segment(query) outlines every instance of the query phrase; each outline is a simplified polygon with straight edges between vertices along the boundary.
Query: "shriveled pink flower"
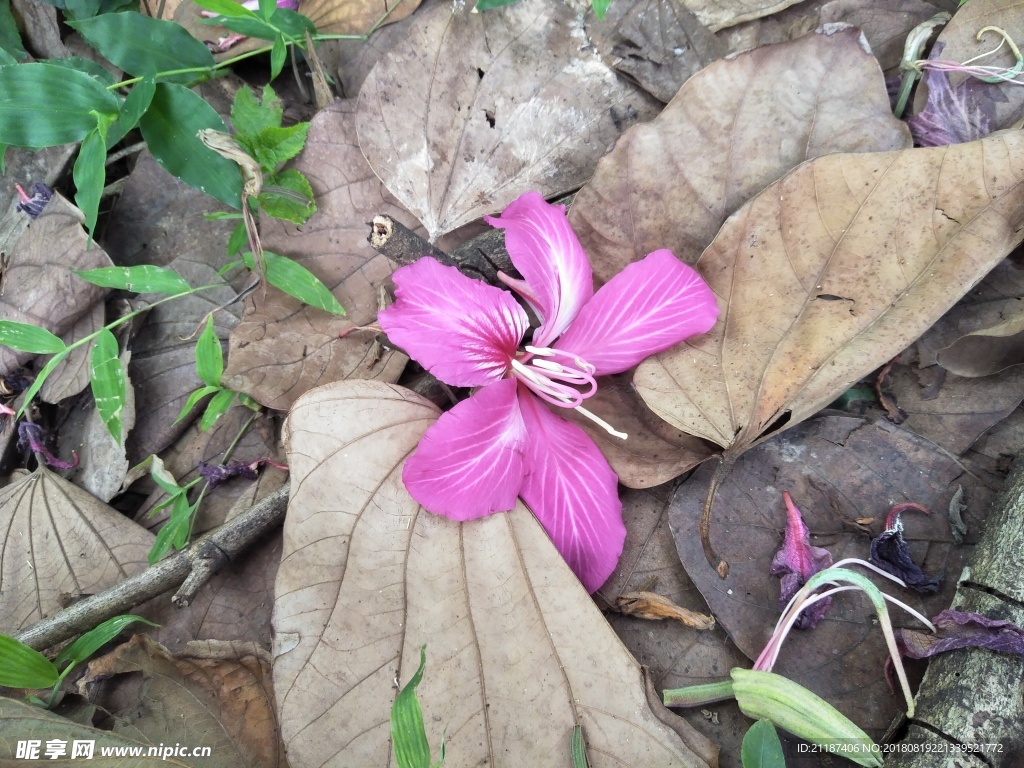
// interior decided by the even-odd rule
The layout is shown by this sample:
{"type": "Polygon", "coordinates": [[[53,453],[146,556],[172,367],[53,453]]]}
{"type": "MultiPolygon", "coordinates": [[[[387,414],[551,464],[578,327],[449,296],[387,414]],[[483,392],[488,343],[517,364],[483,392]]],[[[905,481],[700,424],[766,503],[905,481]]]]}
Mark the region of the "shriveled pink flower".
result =
{"type": "MultiPolygon", "coordinates": [[[[780,609],[784,610],[792,598],[814,574],[831,566],[833,562],[831,553],[824,549],[810,545],[808,530],[799,511],[788,492],[782,492],[787,511],[787,523],[783,544],[772,560],[769,573],[781,577],[781,588],[778,602],[780,609]]],[[[800,614],[795,625],[799,628],[814,628],[824,616],[831,604],[831,598],[825,598],[800,614]]]]}
{"type": "Polygon", "coordinates": [[[622,439],[627,438],[581,406],[597,389],[596,377],[621,372],[688,337],[709,330],[719,314],[715,298],[698,273],[662,249],[627,267],[594,294],[591,267],[561,207],[547,204],[538,192],[528,192],[509,205],[499,218],[487,218],[488,223],[505,230],[507,251],[524,279],[500,278],[527,301],[541,321],[529,344],[523,345],[529,326],[528,315],[511,293],[472,279],[428,257],[395,271],[396,303],[378,315],[383,331],[437,378],[453,386],[480,388],[433,424],[405,466],[403,480],[412,497],[428,510],[462,522],[512,508],[520,496],[542,523],[561,554],[590,592],[599,588],[615,568],[625,537],[616,477],[595,444],[580,427],[556,415],[549,407],[574,408],[622,439]]]}

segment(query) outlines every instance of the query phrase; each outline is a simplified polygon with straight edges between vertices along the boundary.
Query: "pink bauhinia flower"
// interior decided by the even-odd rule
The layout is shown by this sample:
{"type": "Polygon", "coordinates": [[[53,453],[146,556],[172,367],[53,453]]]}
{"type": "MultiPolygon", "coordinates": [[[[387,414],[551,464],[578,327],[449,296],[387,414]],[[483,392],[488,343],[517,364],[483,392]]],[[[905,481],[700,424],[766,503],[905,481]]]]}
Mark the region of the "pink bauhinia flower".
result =
{"type": "Polygon", "coordinates": [[[566,219],[564,207],[550,205],[536,192],[528,192],[509,205],[499,218],[487,218],[488,223],[505,230],[507,250],[523,281],[501,275],[501,280],[525,299],[540,320],[529,344],[522,345],[530,326],[527,314],[511,293],[467,277],[427,256],[395,272],[396,303],[379,314],[379,323],[388,336],[441,381],[453,386],[479,388],[472,396],[439,417],[406,463],[402,479],[413,498],[428,510],[460,522],[511,509],[520,496],[544,526],[555,546],[590,592],[597,590],[612,572],[621,553],[625,535],[616,476],[588,434],[547,407],[576,410],[620,438],[627,438],[581,406],[598,389],[595,377],[621,372],[693,335],[708,332],[719,314],[714,295],[697,273],[667,250],[658,250],[626,268],[595,293],[588,259],[566,219]]]}

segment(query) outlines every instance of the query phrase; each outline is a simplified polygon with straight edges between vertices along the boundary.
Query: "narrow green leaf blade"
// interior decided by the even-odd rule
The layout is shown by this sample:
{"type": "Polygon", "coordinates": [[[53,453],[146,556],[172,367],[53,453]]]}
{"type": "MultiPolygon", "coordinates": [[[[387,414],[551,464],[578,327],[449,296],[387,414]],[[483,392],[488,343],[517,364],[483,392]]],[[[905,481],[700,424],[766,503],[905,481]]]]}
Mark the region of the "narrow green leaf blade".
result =
{"type": "MultiPolygon", "coordinates": [[[[345,311],[323,283],[314,275],[296,262],[266,250],[264,256],[266,264],[266,279],[273,285],[294,298],[333,314],[344,315],[345,311]]],[[[251,251],[242,256],[250,270],[255,267],[251,251]]]]}
{"type": "Polygon", "coordinates": [[[215,332],[212,315],[210,315],[195,347],[196,365],[196,370],[199,377],[204,383],[211,387],[220,387],[220,381],[223,371],[223,354],[220,340],[215,332]]]}
{"type": "Polygon", "coordinates": [[[478,0],[476,6],[476,10],[480,12],[512,4],[518,1],[516,0],[478,0]]]}
{"type": "Polygon", "coordinates": [[[0,687],[39,689],[52,687],[60,677],[57,668],[39,652],[6,635],[0,634],[0,687]]]}
{"type": "Polygon", "coordinates": [[[60,59],[49,59],[46,63],[56,66],[84,72],[90,75],[106,88],[107,87],[115,84],[116,80],[113,74],[101,65],[94,61],[80,57],[69,57],[60,59]]]}
{"type": "Polygon", "coordinates": [[[0,67],[0,143],[27,148],[40,148],[78,142],[97,126],[97,116],[116,117],[120,105],[118,99],[88,74],[46,63],[33,63],[0,67]]]}
{"type": "Polygon", "coordinates": [[[105,138],[100,130],[96,129],[88,134],[83,141],[73,169],[73,177],[76,188],[75,201],[84,216],[86,229],[92,234],[96,225],[99,205],[106,179],[105,163],[107,154],[105,138]]]}
{"type": "Polygon", "coordinates": [[[603,21],[606,13],[610,5],[611,0],[592,0],[592,6],[597,19],[603,21]]]}
{"type": "Polygon", "coordinates": [[[48,377],[62,360],[68,355],[69,351],[67,348],[53,355],[41,371],[37,374],[35,379],[31,385],[25,392],[23,396],[23,405],[18,409],[17,417],[20,418],[26,408],[32,401],[48,377]]]}
{"type": "Polygon", "coordinates": [[[123,366],[119,358],[119,349],[117,341],[108,328],[102,328],[93,343],[90,362],[90,379],[93,394],[99,414],[117,443],[122,444],[122,418],[126,395],[126,379],[123,366]]]}
{"type": "Polygon", "coordinates": [[[15,64],[19,61],[26,59],[28,55],[23,46],[17,25],[11,11],[10,0],[0,0],[0,50],[7,54],[10,64],[15,64]]]}
{"type": "MultiPolygon", "coordinates": [[[[185,28],[174,22],[152,18],[133,11],[105,14],[69,23],[72,27],[79,31],[89,44],[115,65],[134,76],[141,76],[189,68],[213,70],[214,62],[213,56],[206,46],[187,32],[185,28]]],[[[191,82],[202,78],[200,72],[161,77],[165,82],[191,82]]]]}
{"type": "Polygon", "coordinates": [[[186,183],[237,209],[241,208],[242,180],[238,165],[203,145],[197,135],[200,130],[207,129],[226,132],[224,122],[212,107],[198,95],[183,86],[158,82],[151,106],[139,122],[142,133],[154,158],[166,170],[186,183]]]}
{"type": "Polygon", "coordinates": [[[307,30],[312,36],[317,33],[316,27],[310,18],[300,13],[284,8],[278,8],[271,18],[271,22],[288,37],[294,41],[302,41],[307,30]]]}
{"type": "Polygon", "coordinates": [[[280,74],[286,61],[287,51],[287,46],[282,36],[276,36],[274,40],[271,52],[271,68],[270,77],[272,81],[280,74]]]}
{"type": "Polygon", "coordinates": [[[173,498],[171,515],[160,529],[148,556],[148,561],[151,566],[158,561],[172,548],[181,549],[187,544],[194,507],[189,506],[186,494],[182,491],[173,498]]]}
{"type": "Polygon", "coordinates": [[[158,625],[140,616],[132,615],[119,615],[107,620],[88,632],[82,635],[59,653],[55,660],[55,665],[59,667],[66,663],[74,665],[80,664],[91,656],[101,647],[112,640],[134,622],[141,622],[154,627],[158,625]]]}
{"type": "Polygon", "coordinates": [[[182,420],[196,405],[201,399],[220,390],[220,386],[206,386],[193,391],[190,395],[187,401],[183,407],[174,423],[176,424],[182,420]]]}
{"type": "Polygon", "coordinates": [[[154,78],[147,77],[132,87],[121,106],[118,118],[108,131],[107,140],[108,149],[114,146],[130,131],[137,126],[142,116],[148,109],[155,93],[156,84],[154,78]]]}
{"type": "Polygon", "coordinates": [[[248,243],[248,233],[246,229],[244,221],[240,221],[236,226],[229,237],[227,249],[228,256],[231,257],[236,255],[245,248],[248,243]]]}
{"type": "Polygon", "coordinates": [[[272,40],[277,38],[280,34],[276,28],[265,21],[255,16],[233,17],[220,16],[212,19],[200,19],[201,23],[206,23],[219,25],[237,33],[265,40],[272,40]]]}
{"type": "Polygon", "coordinates": [[[196,0],[196,4],[205,9],[218,14],[228,17],[247,17],[258,18],[257,14],[232,0],[196,0]]]}
{"type": "Polygon", "coordinates": [[[391,734],[396,762],[399,768],[430,768],[430,751],[426,736],[421,709],[415,692],[424,672],[425,662],[425,646],[421,646],[419,667],[413,677],[401,690],[396,698],[391,711],[391,734]]]}
{"type": "Polygon", "coordinates": [[[66,349],[64,342],[58,337],[41,327],[16,321],[0,320],[0,345],[6,346],[16,350],[40,354],[57,353],[66,349]]]}
{"type": "Polygon", "coordinates": [[[220,389],[211,399],[200,421],[200,431],[206,431],[211,428],[214,424],[231,406],[235,398],[236,394],[233,390],[227,389],[220,389]]]}
{"type": "Polygon", "coordinates": [[[258,15],[265,19],[269,20],[274,13],[277,7],[276,0],[258,0],[258,15]]]}
{"type": "Polygon", "coordinates": [[[131,267],[106,267],[89,270],[76,271],[75,274],[90,283],[103,287],[125,290],[140,293],[157,293],[171,295],[177,295],[191,291],[189,284],[179,275],[169,268],[152,265],[140,265],[131,267]]]}
{"type": "Polygon", "coordinates": [[[785,760],[780,739],[774,726],[769,720],[759,720],[752,725],[743,738],[741,749],[741,756],[743,768],[785,768],[785,760]]]}
{"type": "Polygon", "coordinates": [[[577,723],[573,729],[571,744],[571,754],[574,768],[589,768],[582,731],[582,727],[577,723]]]}

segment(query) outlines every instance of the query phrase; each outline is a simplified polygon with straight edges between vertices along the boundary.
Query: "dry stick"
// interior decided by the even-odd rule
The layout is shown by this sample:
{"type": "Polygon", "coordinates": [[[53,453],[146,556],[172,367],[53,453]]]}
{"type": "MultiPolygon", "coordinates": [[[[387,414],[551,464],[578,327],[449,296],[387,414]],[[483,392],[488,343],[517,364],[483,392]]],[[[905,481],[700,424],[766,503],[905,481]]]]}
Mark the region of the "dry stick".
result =
{"type": "Polygon", "coordinates": [[[725,579],[729,572],[729,564],[715,552],[710,540],[710,525],[713,507],[719,486],[729,473],[735,461],[735,456],[726,451],[719,459],[719,463],[714,472],[711,479],[702,511],[699,530],[702,548],[707,561],[717,572],[720,578],[725,579]]]}
{"type": "Polygon", "coordinates": [[[259,501],[250,509],[196,540],[191,546],[102,592],[84,599],[16,634],[15,638],[37,650],[43,650],[89,630],[111,617],[128,612],[137,606],[177,586],[183,586],[171,599],[178,607],[187,607],[200,588],[220,569],[242,553],[261,537],[281,524],[284,518],[289,496],[289,487],[285,486],[259,501]]]}
{"type": "MultiPolygon", "coordinates": [[[[955,757],[955,764],[964,768],[1006,768],[1015,764],[1024,747],[1024,658],[974,647],[945,653],[932,658],[915,698],[916,712],[898,751],[886,754],[885,768],[931,768],[955,757]]],[[[960,579],[953,603],[955,609],[1007,620],[1024,627],[1024,534],[1024,450],[1019,451],[1011,473],[989,511],[982,537],[960,579]]]]}

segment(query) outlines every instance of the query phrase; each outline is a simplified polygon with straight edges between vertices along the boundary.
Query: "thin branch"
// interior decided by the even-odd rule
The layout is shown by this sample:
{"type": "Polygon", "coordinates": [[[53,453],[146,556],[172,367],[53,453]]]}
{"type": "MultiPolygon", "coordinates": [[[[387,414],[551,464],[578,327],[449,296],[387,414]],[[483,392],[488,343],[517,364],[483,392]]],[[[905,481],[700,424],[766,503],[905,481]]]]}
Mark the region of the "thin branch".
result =
{"type": "Polygon", "coordinates": [[[189,547],[106,590],[76,603],[15,635],[17,639],[35,649],[43,650],[87,631],[113,616],[125,613],[183,583],[182,589],[171,599],[178,607],[187,607],[200,588],[219,570],[241,554],[265,534],[282,524],[288,504],[289,488],[285,486],[264,498],[248,510],[199,538],[189,547]]]}

